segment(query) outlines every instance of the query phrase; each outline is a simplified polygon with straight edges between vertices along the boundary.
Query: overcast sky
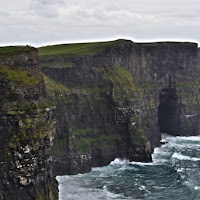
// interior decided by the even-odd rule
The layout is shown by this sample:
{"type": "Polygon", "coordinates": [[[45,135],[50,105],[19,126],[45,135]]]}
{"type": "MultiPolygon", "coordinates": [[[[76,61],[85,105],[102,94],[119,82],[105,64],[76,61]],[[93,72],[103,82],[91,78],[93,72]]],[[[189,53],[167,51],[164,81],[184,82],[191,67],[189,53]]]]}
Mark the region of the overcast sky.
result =
{"type": "Polygon", "coordinates": [[[50,44],[78,42],[101,41],[111,40],[121,38],[131,39],[136,42],[157,41],[165,40],[182,41],[192,41],[200,43],[200,0],[0,0],[0,46],[4,45],[19,44],[27,44],[37,46],[50,44]]]}

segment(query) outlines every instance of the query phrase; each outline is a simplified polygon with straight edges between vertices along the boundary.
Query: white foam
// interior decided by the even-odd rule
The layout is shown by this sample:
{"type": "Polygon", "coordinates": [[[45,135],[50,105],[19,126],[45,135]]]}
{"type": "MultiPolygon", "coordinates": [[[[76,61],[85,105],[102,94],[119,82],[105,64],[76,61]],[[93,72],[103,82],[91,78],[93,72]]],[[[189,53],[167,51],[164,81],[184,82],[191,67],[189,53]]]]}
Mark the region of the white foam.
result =
{"type": "Polygon", "coordinates": [[[193,117],[199,115],[197,114],[193,114],[191,115],[186,115],[186,119],[187,118],[193,117]]]}
{"type": "Polygon", "coordinates": [[[154,165],[154,163],[153,162],[149,163],[137,162],[134,161],[130,162],[130,164],[143,166],[150,165],[154,165]]]}
{"type": "Polygon", "coordinates": [[[153,186],[153,188],[158,189],[165,189],[165,187],[159,186],[153,186]]]}
{"type": "Polygon", "coordinates": [[[98,176],[100,177],[104,177],[105,178],[110,177],[108,176],[104,173],[102,173],[98,176]]]}
{"type": "Polygon", "coordinates": [[[171,140],[175,139],[175,137],[171,135],[169,135],[166,133],[161,133],[161,138],[166,140],[169,141],[167,140],[171,140]]]}
{"type": "Polygon", "coordinates": [[[180,153],[175,152],[172,156],[172,158],[175,158],[179,160],[189,160],[196,161],[200,161],[200,158],[193,157],[185,156],[180,153]]]}
{"type": "Polygon", "coordinates": [[[151,155],[155,155],[160,153],[161,151],[162,153],[162,147],[156,147],[154,150],[153,154],[151,155]]]}
{"type": "Polygon", "coordinates": [[[160,142],[163,143],[167,143],[169,141],[165,139],[161,139],[160,142]]]}
{"type": "Polygon", "coordinates": [[[92,171],[103,171],[104,167],[94,167],[93,166],[92,171]]]}
{"type": "Polygon", "coordinates": [[[184,171],[184,168],[179,168],[178,167],[177,172],[181,172],[184,171]]]}
{"type": "Polygon", "coordinates": [[[190,141],[200,141],[200,136],[191,136],[187,137],[183,136],[177,136],[177,139],[185,140],[190,141]]]}
{"type": "Polygon", "coordinates": [[[154,149],[154,154],[153,152],[152,157],[153,163],[158,165],[159,164],[165,163],[168,162],[169,159],[167,158],[171,156],[171,151],[170,153],[169,149],[166,148],[166,145],[169,145],[167,144],[165,145],[161,145],[163,146],[154,149]]]}
{"type": "Polygon", "coordinates": [[[145,190],[146,187],[142,185],[142,186],[139,187],[140,190],[145,190]]]}
{"type": "Polygon", "coordinates": [[[62,176],[56,176],[57,181],[60,182],[64,182],[68,179],[70,179],[70,176],[68,175],[64,175],[62,176]]]}
{"type": "Polygon", "coordinates": [[[152,156],[161,155],[169,155],[170,154],[169,150],[165,148],[167,146],[161,146],[163,147],[158,147],[154,149],[154,154],[153,152],[152,156]]]}
{"type": "Polygon", "coordinates": [[[200,187],[199,186],[195,186],[194,189],[196,190],[200,190],[200,187]]]}
{"type": "Polygon", "coordinates": [[[125,165],[130,163],[131,162],[127,159],[114,158],[116,159],[113,161],[111,161],[110,165],[125,165]]]}

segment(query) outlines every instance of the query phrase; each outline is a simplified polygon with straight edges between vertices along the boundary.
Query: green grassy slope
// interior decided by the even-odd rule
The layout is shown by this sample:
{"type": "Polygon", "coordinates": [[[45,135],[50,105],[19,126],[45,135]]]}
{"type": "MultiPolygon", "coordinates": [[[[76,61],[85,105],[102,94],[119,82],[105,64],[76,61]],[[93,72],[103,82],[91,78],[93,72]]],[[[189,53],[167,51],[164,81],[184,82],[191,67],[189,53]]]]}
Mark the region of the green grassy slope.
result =
{"type": "Polygon", "coordinates": [[[0,53],[3,53],[13,51],[20,50],[24,47],[22,46],[7,46],[3,47],[0,47],[0,53]]]}
{"type": "Polygon", "coordinates": [[[104,47],[106,47],[115,43],[118,42],[123,41],[121,40],[117,40],[115,41],[103,42],[87,43],[83,43],[65,44],[55,45],[42,47],[38,48],[39,53],[39,57],[40,56],[57,55],[62,54],[66,55],[75,56],[91,54],[95,54],[100,52],[106,48],[104,47]]]}

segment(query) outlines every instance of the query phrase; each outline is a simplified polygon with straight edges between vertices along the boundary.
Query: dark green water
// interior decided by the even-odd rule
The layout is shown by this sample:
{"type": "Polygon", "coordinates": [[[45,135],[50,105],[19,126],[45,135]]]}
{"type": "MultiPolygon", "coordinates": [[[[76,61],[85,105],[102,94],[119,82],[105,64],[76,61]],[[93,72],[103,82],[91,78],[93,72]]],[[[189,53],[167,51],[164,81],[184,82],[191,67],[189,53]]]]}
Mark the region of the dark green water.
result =
{"type": "Polygon", "coordinates": [[[159,148],[156,148],[153,157],[153,163],[145,164],[146,163],[129,162],[126,160],[122,160],[116,159],[108,166],[100,168],[95,168],[89,173],[81,175],[81,174],[73,176],[61,176],[57,177],[59,184],[59,200],[92,200],[127,199],[140,200],[144,199],[151,200],[200,200],[200,137],[173,137],[165,136],[168,143],[159,148]]]}

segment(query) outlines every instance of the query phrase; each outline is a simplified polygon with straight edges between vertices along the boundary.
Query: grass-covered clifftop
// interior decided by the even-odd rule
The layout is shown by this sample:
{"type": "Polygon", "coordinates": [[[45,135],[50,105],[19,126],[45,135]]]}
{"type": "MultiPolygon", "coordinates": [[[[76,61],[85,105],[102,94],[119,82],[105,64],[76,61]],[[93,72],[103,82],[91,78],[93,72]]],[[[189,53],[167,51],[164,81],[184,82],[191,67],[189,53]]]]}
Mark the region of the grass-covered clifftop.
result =
{"type": "Polygon", "coordinates": [[[83,43],[65,44],[55,45],[43,47],[39,48],[39,56],[46,55],[62,54],[77,55],[84,54],[88,54],[92,53],[93,55],[96,51],[100,50],[106,46],[113,43],[114,42],[99,42],[95,43],[83,43]]]}
{"type": "Polygon", "coordinates": [[[121,46],[126,45],[129,47],[132,42],[125,40],[118,40],[114,41],[105,42],[87,43],[65,44],[42,47],[38,48],[39,56],[42,70],[44,74],[44,79],[46,86],[47,90],[51,91],[60,92],[65,90],[66,93],[73,93],[73,91],[78,91],[78,93],[82,93],[82,90],[86,90],[88,92],[93,88],[104,90],[106,90],[105,85],[104,87],[100,86],[102,81],[103,82],[110,84],[116,92],[123,91],[123,92],[130,91],[137,91],[131,72],[119,63],[115,63],[111,64],[112,60],[115,56],[114,51],[112,56],[109,52],[107,55],[106,51],[110,51],[114,47],[117,51],[121,49],[121,46]],[[105,57],[105,66],[98,65],[103,61],[86,63],[86,60],[93,56],[97,56],[98,58],[105,57]],[[53,70],[57,70],[65,76],[65,78],[57,78],[53,76],[57,73],[53,71],[53,70]],[[92,78],[92,74],[99,77],[98,80],[93,80],[97,83],[87,83],[87,81],[93,82],[92,78]],[[52,69],[52,73],[49,77],[49,74],[52,69]],[[48,73],[44,73],[47,68],[48,73]],[[104,56],[101,56],[102,53],[104,56]]]}
{"type": "Polygon", "coordinates": [[[115,44],[119,44],[124,42],[127,40],[123,40],[119,39],[119,40],[103,42],[84,43],[78,43],[66,44],[62,44],[46,46],[38,48],[39,56],[41,57],[57,55],[55,56],[62,56],[60,55],[67,57],[75,57],[83,55],[93,55],[102,52],[106,47],[111,46],[115,44]]]}
{"type": "Polygon", "coordinates": [[[0,47],[0,53],[4,53],[14,51],[23,49],[23,46],[6,46],[4,47],[0,47]]]}

